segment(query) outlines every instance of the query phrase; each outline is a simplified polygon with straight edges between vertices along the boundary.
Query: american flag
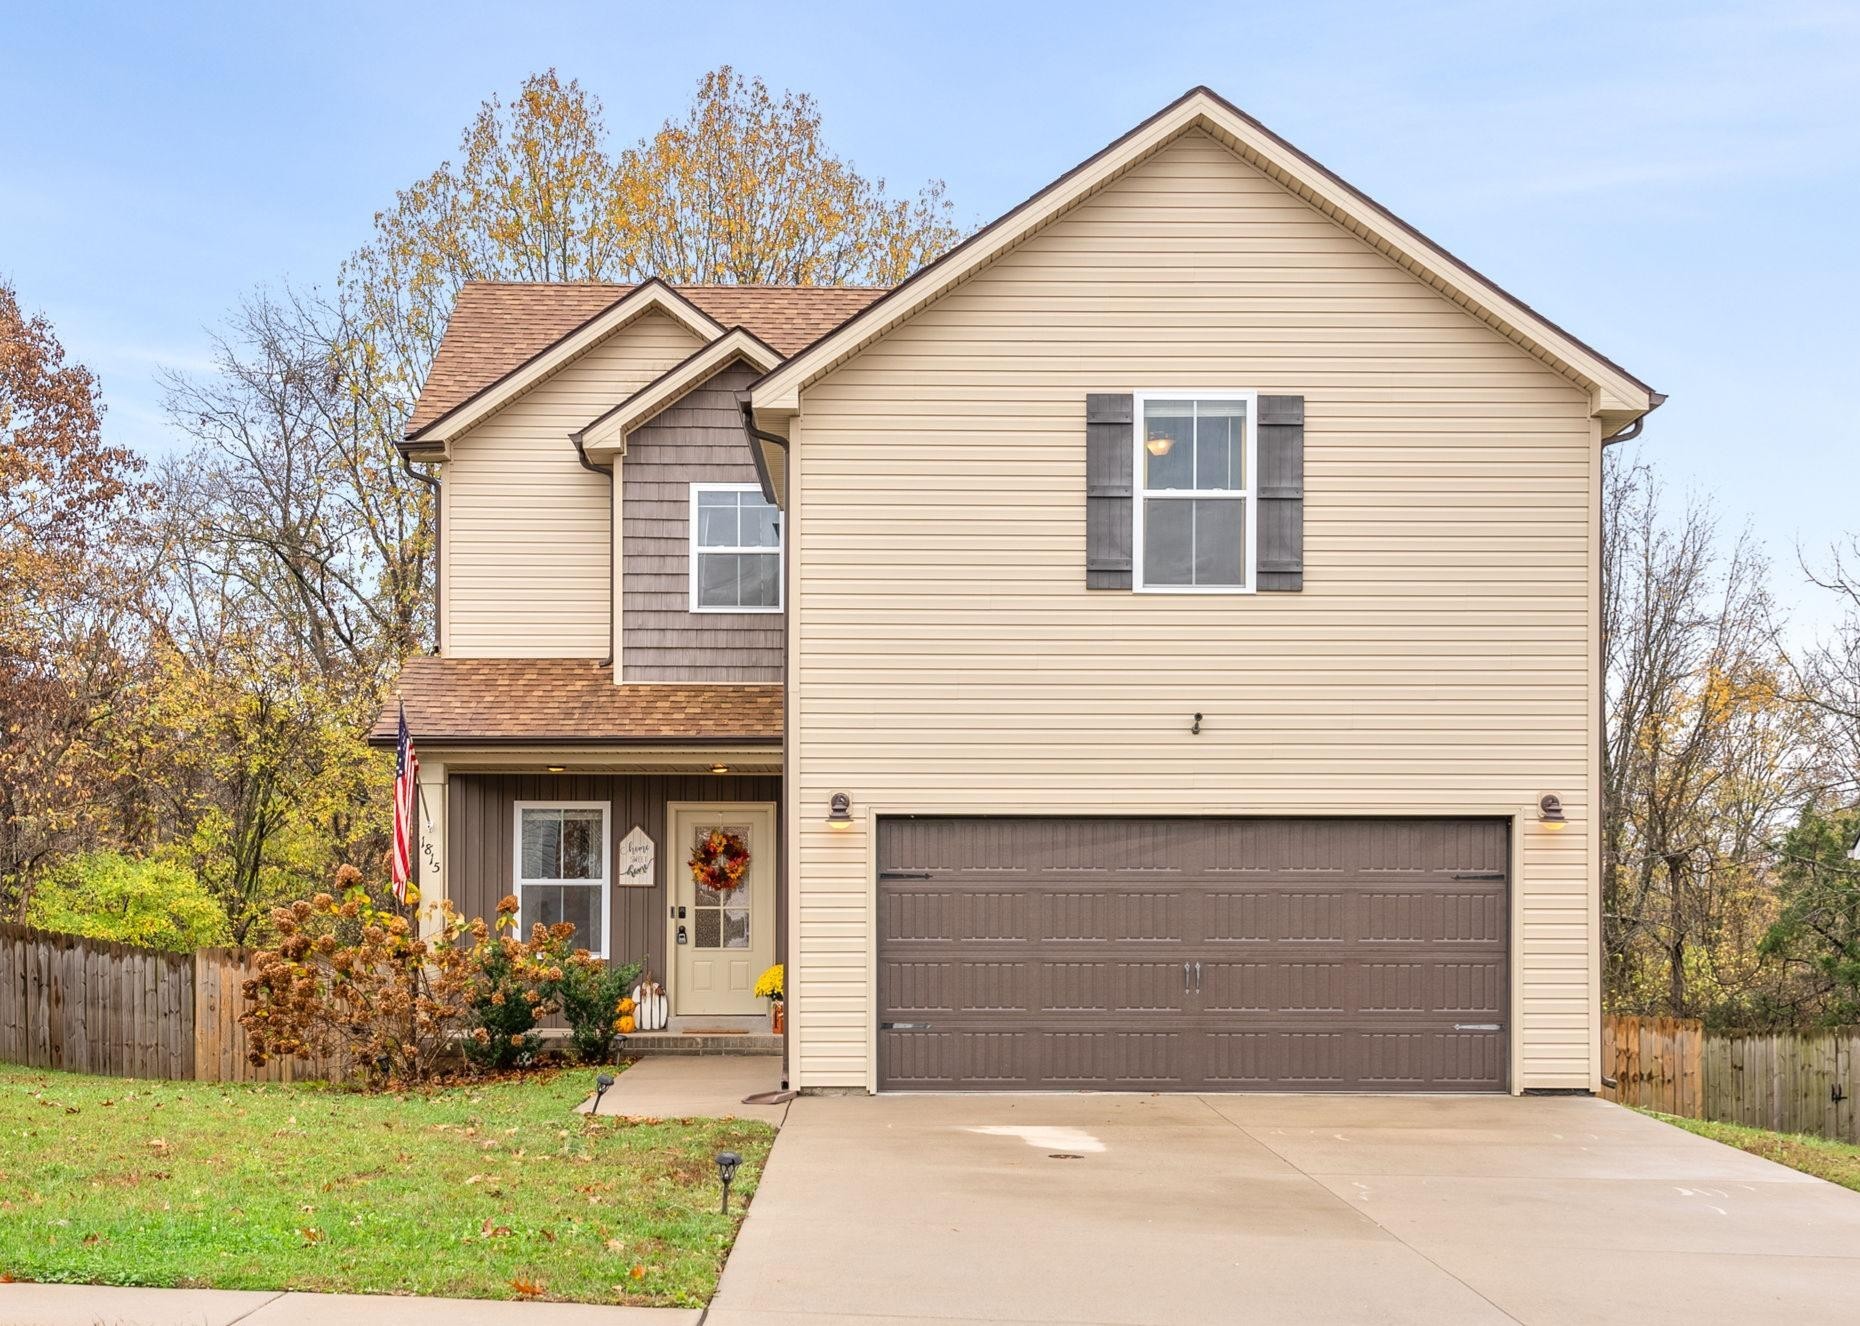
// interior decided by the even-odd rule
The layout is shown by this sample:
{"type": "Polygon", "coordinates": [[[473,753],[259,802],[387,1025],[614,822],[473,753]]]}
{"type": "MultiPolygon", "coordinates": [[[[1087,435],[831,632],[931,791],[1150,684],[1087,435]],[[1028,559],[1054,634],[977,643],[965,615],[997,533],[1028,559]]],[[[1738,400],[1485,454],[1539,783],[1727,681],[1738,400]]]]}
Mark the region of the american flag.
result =
{"type": "Polygon", "coordinates": [[[408,724],[403,701],[399,707],[396,773],[394,787],[392,874],[393,891],[397,901],[405,904],[413,870],[415,822],[414,817],[415,801],[418,795],[418,760],[408,724]]]}

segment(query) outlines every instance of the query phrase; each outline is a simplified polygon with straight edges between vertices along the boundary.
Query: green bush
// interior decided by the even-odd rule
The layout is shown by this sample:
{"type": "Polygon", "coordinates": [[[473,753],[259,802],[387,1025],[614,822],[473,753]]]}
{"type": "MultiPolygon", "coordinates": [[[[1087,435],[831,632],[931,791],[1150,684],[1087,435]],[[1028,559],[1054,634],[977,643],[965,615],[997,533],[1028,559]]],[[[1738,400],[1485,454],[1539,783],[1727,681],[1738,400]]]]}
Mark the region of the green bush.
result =
{"type": "Polygon", "coordinates": [[[480,1069],[498,1071],[530,1064],[541,1042],[534,1029],[542,1018],[555,1010],[550,992],[563,978],[570,956],[568,941],[573,926],[536,927],[534,938],[529,943],[515,937],[517,900],[508,896],[499,903],[495,929],[470,947],[471,990],[462,1052],[480,1069]]]}
{"type": "Polygon", "coordinates": [[[551,983],[550,996],[570,1026],[570,1045],[577,1058],[585,1063],[605,1062],[612,1042],[619,1001],[631,992],[645,967],[642,961],[608,963],[579,950],[561,965],[562,978],[551,983]]]}
{"type": "Polygon", "coordinates": [[[180,952],[230,944],[230,929],[223,908],[189,869],[162,859],[137,859],[102,851],[74,857],[60,865],[34,888],[26,913],[27,923],[40,928],[138,946],[180,952]]]}

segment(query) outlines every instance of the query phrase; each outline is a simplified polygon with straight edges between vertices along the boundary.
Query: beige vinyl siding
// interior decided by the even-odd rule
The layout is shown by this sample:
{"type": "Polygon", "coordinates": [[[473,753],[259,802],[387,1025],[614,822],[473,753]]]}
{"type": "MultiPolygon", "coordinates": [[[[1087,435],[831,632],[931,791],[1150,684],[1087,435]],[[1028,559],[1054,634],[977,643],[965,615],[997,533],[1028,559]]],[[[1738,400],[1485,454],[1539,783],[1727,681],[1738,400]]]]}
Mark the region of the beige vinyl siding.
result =
{"type": "Polygon", "coordinates": [[[1585,392],[1315,212],[1204,134],[1190,132],[807,389],[792,427],[790,729],[796,863],[794,1024],[802,1086],[867,1086],[872,1080],[872,814],[894,813],[1528,815],[1541,792],[1559,792],[1575,823],[1556,835],[1521,817],[1516,832],[1514,1087],[1590,1087],[1594,1081],[1595,955],[1592,804],[1596,431],[1585,392]],[[1245,388],[1306,397],[1305,592],[1249,596],[1088,592],[1084,587],[1085,393],[1186,387],[1245,388]],[[837,832],[823,823],[831,793],[850,792],[860,824],[837,832]]]}
{"type": "Polygon", "coordinates": [[[443,652],[456,657],[606,657],[611,650],[609,573],[611,482],[580,467],[569,435],[690,354],[701,343],[693,333],[656,310],[642,316],[451,443],[451,458],[444,466],[443,652]]]}

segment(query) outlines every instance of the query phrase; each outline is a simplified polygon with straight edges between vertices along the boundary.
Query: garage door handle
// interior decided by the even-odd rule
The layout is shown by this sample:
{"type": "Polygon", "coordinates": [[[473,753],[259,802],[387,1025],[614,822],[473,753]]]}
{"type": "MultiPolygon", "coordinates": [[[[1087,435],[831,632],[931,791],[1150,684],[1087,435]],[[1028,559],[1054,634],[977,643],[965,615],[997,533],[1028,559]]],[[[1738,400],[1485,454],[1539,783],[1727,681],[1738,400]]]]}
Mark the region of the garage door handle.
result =
{"type": "Polygon", "coordinates": [[[1501,871],[1491,871],[1489,872],[1462,872],[1453,874],[1452,879],[1456,881],[1500,881],[1506,878],[1505,873],[1501,871]]]}
{"type": "Polygon", "coordinates": [[[929,871],[884,870],[879,872],[879,879],[930,879],[933,873],[929,871]]]}
{"type": "Polygon", "coordinates": [[[931,1029],[931,1024],[925,1023],[899,1022],[881,1022],[879,1025],[881,1030],[927,1030],[931,1029]]]}
{"type": "Polygon", "coordinates": [[[1457,1023],[1453,1025],[1453,1030],[1457,1032],[1496,1032],[1501,1030],[1501,1025],[1497,1023],[1457,1023]]]}

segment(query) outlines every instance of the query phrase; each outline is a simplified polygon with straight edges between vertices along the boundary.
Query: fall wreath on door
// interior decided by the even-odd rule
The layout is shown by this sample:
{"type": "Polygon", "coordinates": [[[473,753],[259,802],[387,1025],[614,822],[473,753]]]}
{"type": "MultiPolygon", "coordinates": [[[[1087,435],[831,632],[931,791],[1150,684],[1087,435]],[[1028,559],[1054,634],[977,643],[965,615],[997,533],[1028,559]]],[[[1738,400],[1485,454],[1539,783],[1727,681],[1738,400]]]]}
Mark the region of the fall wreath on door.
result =
{"type": "Polygon", "coordinates": [[[750,864],[750,853],[742,834],[718,827],[698,837],[688,861],[695,884],[721,895],[728,895],[742,886],[750,864]]]}

